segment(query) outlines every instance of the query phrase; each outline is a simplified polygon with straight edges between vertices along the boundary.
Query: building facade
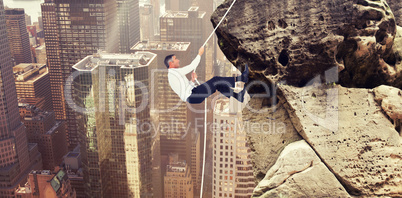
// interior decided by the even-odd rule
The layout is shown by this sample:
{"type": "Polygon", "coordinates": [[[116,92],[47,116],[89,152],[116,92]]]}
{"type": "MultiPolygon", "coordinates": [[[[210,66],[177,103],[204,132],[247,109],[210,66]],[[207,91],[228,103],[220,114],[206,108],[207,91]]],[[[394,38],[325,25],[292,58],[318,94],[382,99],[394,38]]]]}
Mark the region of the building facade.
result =
{"type": "Polygon", "coordinates": [[[86,108],[78,113],[80,130],[86,138],[85,149],[81,148],[81,152],[88,157],[83,156],[83,163],[89,175],[90,197],[152,197],[151,133],[149,128],[150,117],[148,95],[148,67],[155,67],[157,55],[149,52],[138,52],[134,54],[97,54],[85,58],[73,67],[80,74],[74,79],[75,105],[86,108]]]}
{"type": "Polygon", "coordinates": [[[95,53],[99,50],[104,50],[108,52],[118,52],[119,44],[119,29],[117,21],[117,5],[115,0],[102,0],[98,1],[86,0],[47,0],[41,5],[46,47],[46,52],[50,76],[50,81],[53,103],[53,107],[56,114],[56,120],[67,120],[68,130],[67,137],[69,141],[69,149],[72,150],[78,145],[80,140],[74,111],[66,103],[64,93],[65,93],[64,86],[67,79],[70,75],[72,71],[72,66],[87,56],[95,53]]]}
{"type": "Polygon", "coordinates": [[[154,39],[155,33],[155,29],[156,25],[154,23],[159,21],[156,21],[154,20],[153,5],[149,4],[144,4],[146,5],[140,6],[140,27],[141,40],[146,40],[153,41],[154,39]]]}
{"type": "Polygon", "coordinates": [[[140,15],[139,0],[117,0],[117,12],[120,34],[120,42],[119,53],[129,53],[132,46],[140,40],[140,15]]]}
{"type": "Polygon", "coordinates": [[[185,161],[175,161],[168,164],[166,169],[166,173],[164,177],[164,197],[167,198],[192,198],[194,197],[193,186],[190,171],[190,169],[187,165],[185,161]]]}
{"type": "Polygon", "coordinates": [[[63,160],[63,156],[67,154],[66,125],[64,121],[55,121],[55,117],[54,112],[49,112],[39,109],[34,106],[30,105],[20,105],[20,115],[25,126],[29,144],[30,143],[38,143],[38,149],[42,156],[43,169],[50,170],[54,170],[55,166],[60,166],[63,160]]]}
{"type": "Polygon", "coordinates": [[[14,74],[17,93],[17,96],[20,102],[30,104],[35,106],[45,111],[52,111],[53,109],[51,97],[51,92],[49,88],[50,81],[48,71],[48,69],[45,64],[36,64],[32,63],[28,64],[27,63],[23,63],[13,67],[13,72],[14,74]]]}
{"type": "Polygon", "coordinates": [[[2,0],[0,2],[0,91],[1,96],[0,99],[0,146],[1,153],[0,158],[0,197],[10,198],[15,196],[15,190],[18,186],[18,184],[26,178],[30,170],[37,168],[41,168],[42,164],[41,157],[35,145],[29,145],[27,139],[24,126],[21,122],[18,109],[18,101],[12,69],[11,54],[7,34],[5,12],[2,0]]]}
{"type": "Polygon", "coordinates": [[[14,60],[15,64],[24,63],[32,63],[33,61],[32,57],[30,44],[29,37],[25,20],[25,16],[24,9],[18,8],[14,8],[12,9],[6,9],[5,14],[6,12],[6,21],[8,37],[11,53],[14,60]]]}
{"type": "Polygon", "coordinates": [[[215,104],[213,120],[214,127],[213,148],[213,197],[224,197],[245,198],[251,196],[255,186],[251,158],[251,150],[248,145],[247,140],[246,133],[244,130],[241,112],[241,109],[232,108],[238,105],[234,98],[226,99],[218,99],[215,104]]]}

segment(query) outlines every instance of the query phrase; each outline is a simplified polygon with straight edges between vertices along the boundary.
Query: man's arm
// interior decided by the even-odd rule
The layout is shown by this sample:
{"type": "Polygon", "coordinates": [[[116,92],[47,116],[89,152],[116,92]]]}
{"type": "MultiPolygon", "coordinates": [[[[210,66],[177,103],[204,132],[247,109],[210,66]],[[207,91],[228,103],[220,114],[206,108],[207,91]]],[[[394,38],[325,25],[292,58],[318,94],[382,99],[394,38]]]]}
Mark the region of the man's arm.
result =
{"type": "Polygon", "coordinates": [[[188,65],[182,68],[174,69],[178,72],[183,75],[185,75],[196,69],[200,62],[201,56],[204,52],[204,47],[201,47],[199,50],[199,52],[196,58],[188,65]]]}

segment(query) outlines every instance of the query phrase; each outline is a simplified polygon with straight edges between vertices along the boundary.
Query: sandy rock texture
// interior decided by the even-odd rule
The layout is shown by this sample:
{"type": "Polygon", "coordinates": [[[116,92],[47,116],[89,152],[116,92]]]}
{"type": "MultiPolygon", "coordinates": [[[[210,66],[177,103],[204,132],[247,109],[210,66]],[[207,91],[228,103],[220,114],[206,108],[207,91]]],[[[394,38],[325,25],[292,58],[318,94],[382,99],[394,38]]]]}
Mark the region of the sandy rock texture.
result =
{"type": "MultiPolygon", "coordinates": [[[[289,86],[281,86],[279,97],[287,102],[284,105],[288,112],[293,124],[298,132],[315,151],[322,161],[351,195],[380,196],[402,196],[402,138],[391,121],[384,112],[382,107],[376,102],[374,91],[369,89],[356,89],[324,85],[324,86],[297,88],[289,86]]],[[[390,97],[383,97],[382,103],[386,103],[385,100],[392,101],[393,93],[388,91],[390,97]]]]}
{"type": "Polygon", "coordinates": [[[311,147],[303,140],[301,140],[290,144],[284,149],[273,167],[268,172],[263,180],[258,184],[253,193],[253,197],[332,197],[350,197],[344,188],[335,177],[322,162],[311,147]]]}
{"type": "Polygon", "coordinates": [[[264,178],[267,172],[275,163],[284,148],[289,144],[296,141],[302,140],[302,138],[297,132],[292,123],[286,110],[283,106],[283,103],[280,103],[275,106],[267,107],[267,104],[272,104],[272,99],[255,98],[254,98],[249,102],[247,108],[243,108],[243,120],[251,124],[246,124],[244,127],[247,132],[252,151],[253,171],[257,182],[264,178]]]}
{"type": "MultiPolygon", "coordinates": [[[[382,84],[391,85],[401,88],[401,71],[397,66],[400,61],[400,55],[395,53],[393,45],[397,31],[397,25],[391,9],[385,0],[326,0],[322,1],[272,0],[242,0],[235,3],[232,9],[218,29],[216,33],[219,39],[219,46],[231,62],[238,66],[249,63],[252,78],[275,83],[280,82],[299,87],[303,86],[317,75],[321,75],[331,68],[336,68],[339,73],[339,83],[347,87],[354,87],[373,88],[382,84]]],[[[229,0],[220,5],[211,17],[212,23],[216,26],[233,0],[229,0]]],[[[251,91],[258,92],[258,87],[251,91]]]]}
{"type": "Polygon", "coordinates": [[[393,87],[385,86],[384,85],[374,89],[375,101],[381,106],[383,110],[389,118],[393,123],[396,130],[396,131],[400,131],[399,132],[402,137],[402,91],[399,89],[393,87]]]}
{"type": "Polygon", "coordinates": [[[397,25],[402,26],[402,2],[399,0],[387,0],[387,2],[389,5],[393,13],[397,23],[397,25]]]}

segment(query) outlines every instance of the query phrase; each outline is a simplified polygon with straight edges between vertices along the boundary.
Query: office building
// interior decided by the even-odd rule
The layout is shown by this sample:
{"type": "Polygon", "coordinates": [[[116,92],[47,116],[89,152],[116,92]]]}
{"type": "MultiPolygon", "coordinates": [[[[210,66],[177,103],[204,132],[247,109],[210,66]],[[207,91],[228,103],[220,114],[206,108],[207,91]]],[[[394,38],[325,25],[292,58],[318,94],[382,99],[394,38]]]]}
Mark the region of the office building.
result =
{"type": "Polygon", "coordinates": [[[153,5],[149,4],[144,4],[146,5],[140,6],[140,18],[141,40],[145,40],[152,41],[154,40],[155,31],[155,27],[156,27],[154,23],[159,21],[154,21],[153,5]]]}
{"type": "Polygon", "coordinates": [[[232,197],[245,198],[251,196],[255,186],[251,158],[251,150],[248,145],[247,140],[246,133],[243,129],[243,124],[241,112],[241,108],[236,109],[237,103],[234,98],[226,99],[218,99],[215,104],[213,122],[214,126],[213,149],[213,197],[232,197]]]}
{"type": "Polygon", "coordinates": [[[87,157],[83,156],[83,163],[89,175],[90,196],[95,197],[152,197],[152,189],[151,160],[152,156],[151,149],[151,129],[149,128],[150,118],[148,95],[148,67],[155,67],[156,61],[156,54],[148,52],[138,52],[134,54],[109,54],[99,53],[92,56],[88,56],[72,67],[79,73],[73,84],[75,94],[74,103],[87,109],[76,111],[79,118],[79,127],[82,132],[81,136],[86,138],[86,145],[80,149],[87,157]]]}
{"type": "Polygon", "coordinates": [[[15,79],[16,88],[17,92],[17,96],[20,102],[27,103],[35,106],[43,110],[48,111],[52,111],[53,109],[51,98],[51,92],[49,88],[50,81],[48,71],[48,69],[45,64],[26,63],[22,63],[13,67],[13,71],[15,79]]]}
{"type": "Polygon", "coordinates": [[[164,197],[167,198],[175,198],[179,197],[192,198],[194,197],[193,186],[190,172],[190,168],[187,165],[185,161],[180,161],[174,160],[176,161],[173,161],[168,164],[166,169],[166,173],[164,177],[164,197]]]}
{"type": "Polygon", "coordinates": [[[129,53],[132,46],[140,40],[140,15],[139,0],[117,0],[117,14],[119,23],[120,37],[120,44],[119,53],[129,53]]]}
{"type": "Polygon", "coordinates": [[[43,43],[43,45],[41,45],[35,48],[35,59],[36,63],[39,63],[46,64],[47,60],[46,53],[46,47],[43,43]]]}
{"type": "Polygon", "coordinates": [[[68,127],[67,137],[69,141],[69,149],[72,150],[79,144],[80,139],[74,110],[69,107],[65,101],[65,90],[64,86],[67,79],[70,75],[72,71],[72,66],[87,56],[96,53],[99,49],[109,52],[118,52],[119,44],[119,29],[117,21],[117,6],[116,1],[110,0],[98,0],[100,1],[84,0],[80,1],[76,0],[47,0],[42,5],[42,15],[46,45],[46,52],[50,76],[50,85],[52,93],[53,105],[57,120],[66,120],[68,127]]]}
{"type": "Polygon", "coordinates": [[[33,145],[28,144],[24,126],[21,122],[18,109],[18,102],[14,79],[12,71],[12,61],[7,34],[5,14],[3,3],[1,0],[0,5],[0,83],[0,88],[2,97],[0,97],[0,148],[1,152],[0,159],[0,175],[2,179],[0,181],[0,197],[10,198],[15,196],[15,191],[20,183],[26,178],[30,170],[37,168],[41,168],[42,165],[41,156],[37,149],[36,145],[32,144],[33,145]]]}
{"type": "Polygon", "coordinates": [[[75,190],[71,188],[70,181],[65,171],[63,170],[59,170],[55,172],[48,170],[32,170],[28,177],[28,181],[24,187],[20,187],[16,192],[16,198],[76,198],[75,190]]]}
{"type": "Polygon", "coordinates": [[[86,186],[84,178],[84,173],[83,173],[81,156],[80,152],[80,148],[78,145],[75,149],[64,156],[64,169],[66,170],[71,186],[76,192],[76,197],[79,198],[85,198],[87,197],[86,186]]]}
{"type": "Polygon", "coordinates": [[[191,148],[191,152],[190,171],[193,183],[193,189],[194,193],[199,194],[200,189],[201,185],[202,167],[202,161],[201,156],[202,158],[201,143],[201,136],[200,138],[201,133],[196,133],[192,135],[196,137],[192,138],[191,148]]]}
{"type": "Polygon", "coordinates": [[[24,9],[16,8],[11,9],[5,9],[6,22],[8,37],[11,53],[14,60],[15,64],[24,63],[31,63],[33,62],[30,45],[28,32],[27,29],[25,19],[24,9]]]}
{"type": "Polygon", "coordinates": [[[186,11],[190,8],[191,4],[191,1],[189,0],[166,0],[165,3],[165,10],[168,11],[186,11]]]}
{"type": "Polygon", "coordinates": [[[38,149],[42,156],[43,169],[49,170],[53,170],[56,166],[60,166],[63,160],[63,156],[68,153],[67,152],[66,129],[66,125],[64,121],[55,121],[55,117],[54,112],[50,112],[44,111],[39,109],[34,106],[26,104],[22,104],[19,106],[20,110],[20,115],[25,126],[29,144],[30,143],[38,143],[38,149]]]}

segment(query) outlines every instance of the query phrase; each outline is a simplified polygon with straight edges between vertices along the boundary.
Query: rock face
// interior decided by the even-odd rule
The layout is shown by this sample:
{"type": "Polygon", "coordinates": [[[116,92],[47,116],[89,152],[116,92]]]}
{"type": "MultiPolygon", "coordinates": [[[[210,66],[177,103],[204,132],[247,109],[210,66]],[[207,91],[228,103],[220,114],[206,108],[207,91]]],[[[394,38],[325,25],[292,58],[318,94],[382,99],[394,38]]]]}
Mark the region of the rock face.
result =
{"type": "MultiPolygon", "coordinates": [[[[334,67],[339,71],[339,81],[342,86],[372,88],[384,84],[396,86],[402,88],[400,83],[402,66],[400,56],[393,47],[397,27],[393,13],[385,0],[339,0],[307,1],[286,0],[282,1],[274,0],[243,0],[236,2],[216,32],[219,39],[219,45],[228,59],[236,65],[242,65],[249,62],[252,78],[272,82],[270,83],[284,82],[289,85],[301,87],[315,77],[334,67]]],[[[217,8],[211,19],[213,24],[217,24],[228,8],[232,1],[226,1],[217,8]]],[[[258,92],[257,87],[253,91],[258,92]]]]}
{"type": "Polygon", "coordinates": [[[263,180],[258,184],[253,193],[253,197],[332,197],[350,197],[346,191],[336,178],[321,161],[312,148],[303,140],[289,144],[285,149],[284,149],[274,166],[270,169],[263,180]]]}
{"type": "Polygon", "coordinates": [[[247,107],[242,111],[244,123],[251,123],[244,126],[244,127],[248,134],[250,145],[253,152],[252,158],[254,166],[253,167],[254,175],[257,182],[264,178],[267,172],[274,164],[284,148],[291,143],[302,139],[294,127],[285,108],[283,107],[283,103],[280,103],[275,106],[271,107],[266,106],[270,99],[252,98],[247,107]]]}
{"type": "Polygon", "coordinates": [[[402,135],[402,103],[402,91],[396,88],[385,86],[381,86],[374,89],[375,100],[380,104],[383,110],[386,114],[391,120],[394,124],[396,130],[399,131],[400,135],[402,135]]]}
{"type": "Polygon", "coordinates": [[[387,0],[387,2],[389,5],[391,9],[392,10],[396,20],[397,24],[397,25],[402,26],[402,5],[400,0],[387,0]]]}
{"type": "MultiPolygon", "coordinates": [[[[398,132],[398,127],[393,124],[395,119],[399,119],[400,113],[402,112],[400,90],[392,87],[384,86],[372,90],[368,89],[360,89],[346,88],[336,85],[311,86],[302,88],[283,85],[279,87],[278,99],[283,102],[283,106],[287,111],[293,126],[315,152],[325,166],[337,179],[338,184],[343,186],[350,195],[357,196],[385,196],[398,197],[402,196],[402,138],[398,132]]],[[[325,194],[318,194],[328,191],[325,186],[314,186],[316,183],[303,182],[299,180],[288,180],[294,182],[286,185],[277,182],[271,171],[278,172],[278,163],[281,164],[285,155],[286,147],[278,159],[272,158],[277,162],[267,173],[265,178],[255,190],[255,196],[267,194],[272,196],[291,191],[298,195],[299,186],[307,185],[303,188],[324,189],[323,191],[316,191],[315,197],[325,197],[325,194]]],[[[315,179],[320,180],[320,175],[314,171],[301,177],[312,176],[307,179],[315,179]]],[[[293,169],[297,172],[301,170],[298,163],[292,165],[288,164],[284,170],[293,169]]],[[[283,178],[287,174],[279,176],[283,178]]]]}

